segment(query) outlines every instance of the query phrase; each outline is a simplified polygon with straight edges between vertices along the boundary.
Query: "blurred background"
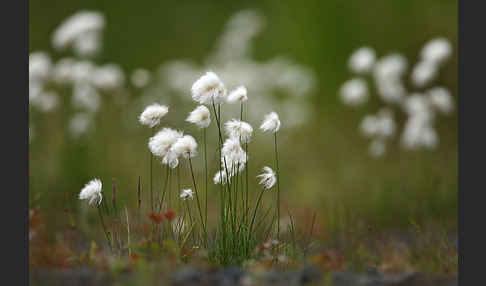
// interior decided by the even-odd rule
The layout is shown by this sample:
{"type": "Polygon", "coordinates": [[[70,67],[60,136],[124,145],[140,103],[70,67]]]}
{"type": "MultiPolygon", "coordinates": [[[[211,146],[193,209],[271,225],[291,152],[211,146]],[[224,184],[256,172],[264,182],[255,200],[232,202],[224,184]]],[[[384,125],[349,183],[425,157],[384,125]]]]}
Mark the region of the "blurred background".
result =
{"type": "MultiPolygon", "coordinates": [[[[383,105],[370,81],[370,100],[359,106],[347,106],[339,99],[340,88],[345,81],[354,77],[348,66],[349,57],[359,47],[368,46],[374,49],[378,58],[393,52],[400,53],[408,60],[408,72],[419,59],[421,49],[431,38],[442,37],[451,43],[452,53],[431,86],[439,85],[448,88],[457,107],[457,0],[406,1],[268,1],[159,1],[151,0],[129,1],[67,1],[45,0],[29,2],[29,51],[40,62],[47,56],[53,69],[65,58],[91,62],[88,74],[97,68],[114,63],[116,88],[100,89],[96,104],[77,99],[71,86],[48,80],[41,88],[57,91],[46,101],[36,101],[37,95],[29,94],[29,206],[41,208],[53,228],[66,223],[61,211],[67,208],[77,214],[89,211],[95,224],[96,213],[77,200],[77,195],[86,182],[95,177],[102,179],[106,191],[110,190],[111,179],[115,177],[122,204],[135,209],[138,177],[142,177],[142,189],[147,196],[149,167],[147,141],[151,131],[140,125],[137,118],[144,106],[153,102],[170,105],[170,110],[162,125],[182,129],[200,140],[200,132],[183,120],[196,105],[190,98],[191,83],[209,69],[215,69],[230,90],[243,82],[248,89],[248,111],[255,133],[250,149],[250,176],[254,177],[262,166],[273,164],[273,137],[256,130],[265,114],[273,110],[280,114],[283,127],[279,134],[282,194],[282,208],[302,217],[309,217],[316,211],[320,229],[332,231],[364,224],[383,229],[401,229],[414,221],[419,223],[436,222],[453,232],[457,226],[457,109],[446,116],[437,117],[434,125],[440,142],[433,148],[404,149],[400,144],[400,136],[407,117],[395,111],[396,134],[388,140],[385,153],[380,156],[369,155],[369,140],[359,132],[363,116],[376,113],[383,105]],[[73,50],[53,47],[53,34],[67,18],[82,10],[100,12],[104,19],[99,48],[95,54],[79,55],[73,50]]],[[[162,167],[157,163],[155,188],[162,186],[162,167]]],[[[225,119],[238,116],[238,108],[226,111],[225,119]]],[[[209,159],[215,156],[215,147],[209,147],[209,159]]],[[[211,184],[210,195],[215,195],[218,188],[211,184]]],[[[182,184],[190,186],[190,178],[186,176],[182,184]]],[[[202,169],[198,167],[198,180],[202,179],[202,169]]],[[[212,163],[210,179],[216,170],[212,163]]],[[[212,127],[210,138],[217,135],[212,127]]]]}

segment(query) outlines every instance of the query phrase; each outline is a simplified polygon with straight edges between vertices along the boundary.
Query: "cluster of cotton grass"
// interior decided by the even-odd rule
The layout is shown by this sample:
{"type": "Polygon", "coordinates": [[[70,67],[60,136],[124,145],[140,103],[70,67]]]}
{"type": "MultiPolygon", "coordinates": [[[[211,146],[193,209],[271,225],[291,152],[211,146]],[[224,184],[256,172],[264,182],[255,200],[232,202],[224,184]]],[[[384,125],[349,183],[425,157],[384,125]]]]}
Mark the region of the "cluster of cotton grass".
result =
{"type": "MultiPolygon", "coordinates": [[[[242,84],[251,88],[252,98],[252,108],[248,110],[248,119],[250,124],[257,124],[254,120],[267,110],[272,109],[279,110],[281,117],[286,119],[286,127],[298,127],[305,123],[312,113],[309,97],[316,87],[316,79],[314,73],[308,68],[299,64],[284,56],[277,56],[265,61],[257,61],[252,58],[253,42],[256,36],[261,34],[264,25],[263,16],[258,12],[251,10],[242,10],[231,16],[225,26],[223,33],[216,42],[215,47],[203,61],[201,66],[190,60],[182,59],[163,63],[152,75],[152,83],[144,90],[139,104],[143,106],[157,100],[160,94],[169,95],[168,104],[175,105],[179,103],[187,104],[187,87],[195,81],[209,67],[220,76],[225,79],[226,86],[233,88],[242,84]],[[274,96],[276,93],[285,94],[278,99],[274,96]]],[[[231,111],[236,112],[237,106],[227,108],[231,111]]]]}
{"type": "MultiPolygon", "coordinates": [[[[155,103],[148,106],[139,116],[139,123],[151,129],[151,135],[148,140],[148,149],[150,153],[150,218],[154,224],[152,240],[171,238],[184,245],[190,236],[193,244],[207,248],[209,257],[223,264],[240,263],[250,258],[258,242],[255,231],[265,229],[271,232],[276,223],[275,239],[279,240],[280,202],[280,193],[277,140],[277,134],[281,126],[281,122],[277,113],[271,112],[264,117],[260,127],[261,132],[273,134],[275,153],[274,167],[264,166],[262,173],[257,176],[262,190],[257,194],[249,190],[248,147],[252,141],[253,127],[242,118],[248,99],[247,88],[240,86],[229,92],[220,77],[212,71],[208,71],[193,83],[190,91],[194,102],[198,104],[187,116],[186,121],[196,126],[201,132],[202,151],[195,137],[175,128],[165,126],[164,119],[169,113],[169,107],[155,103]],[[207,148],[207,131],[212,125],[217,133],[217,143],[218,157],[216,161],[217,170],[212,180],[218,194],[213,197],[208,195],[209,183],[207,148]],[[261,212],[263,196],[266,190],[272,189],[276,184],[275,214],[267,226],[264,222],[270,208],[264,216],[261,212]],[[208,200],[219,200],[218,224],[215,231],[208,227],[208,200]],[[153,183],[153,162],[159,162],[165,169],[162,186],[156,190],[153,183]],[[239,118],[234,118],[223,123],[221,117],[223,109],[232,104],[240,106],[239,118]],[[192,182],[191,188],[181,186],[180,169],[186,166],[192,182]],[[179,197],[179,201],[174,203],[171,199],[172,187],[170,181],[173,176],[177,176],[179,197]],[[194,172],[194,164],[204,165],[204,180],[197,180],[198,174],[194,172]],[[166,217],[167,225],[164,225],[162,217],[166,217]],[[201,152],[204,158],[198,161],[201,152]]],[[[102,207],[101,181],[92,181],[81,192],[80,199],[87,199],[90,203],[97,203],[101,220],[106,233],[101,211],[102,207]]]]}
{"type": "Polygon", "coordinates": [[[407,117],[400,138],[400,143],[403,148],[408,150],[425,149],[435,149],[439,143],[439,137],[434,126],[437,113],[447,115],[455,109],[453,99],[448,89],[434,84],[438,76],[440,67],[451,57],[452,51],[451,44],[444,38],[435,38],[426,43],[419,55],[420,59],[412,69],[409,80],[405,77],[408,69],[407,59],[399,53],[391,53],[378,59],[374,50],[370,47],[362,47],[355,51],[349,59],[348,67],[356,76],[341,85],[339,93],[340,98],[343,103],[350,106],[361,106],[370,100],[371,93],[368,85],[369,81],[374,83],[379,98],[383,105],[377,113],[366,115],[361,122],[360,130],[363,135],[371,140],[369,148],[370,154],[376,158],[386,153],[386,143],[397,134],[397,125],[394,114],[402,113],[407,117]],[[409,91],[414,88],[418,91],[409,91]]]}
{"type": "MultiPolygon", "coordinates": [[[[49,52],[43,51],[32,52],[29,56],[29,104],[32,109],[41,113],[55,111],[64,103],[69,102],[72,110],[69,114],[68,132],[73,138],[77,138],[94,128],[94,120],[103,102],[103,98],[109,94],[113,95],[114,102],[122,104],[125,100],[128,93],[126,85],[126,75],[119,65],[114,63],[99,64],[96,59],[102,51],[103,43],[103,33],[105,26],[105,17],[99,12],[81,10],[64,20],[54,31],[51,40],[53,51],[49,52]],[[62,97],[71,95],[67,100],[62,97]]],[[[136,87],[143,87],[150,79],[148,72],[142,69],[136,69],[131,77],[132,84],[136,87]]],[[[30,129],[34,129],[32,121],[30,129]]]]}

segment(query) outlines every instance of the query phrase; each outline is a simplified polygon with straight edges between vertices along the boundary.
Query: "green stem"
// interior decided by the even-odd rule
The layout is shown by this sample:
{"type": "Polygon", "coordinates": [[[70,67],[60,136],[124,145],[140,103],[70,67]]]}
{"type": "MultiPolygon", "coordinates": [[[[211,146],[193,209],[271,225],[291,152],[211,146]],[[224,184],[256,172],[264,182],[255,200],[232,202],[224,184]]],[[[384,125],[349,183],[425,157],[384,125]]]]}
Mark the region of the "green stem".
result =
{"type": "Polygon", "coordinates": [[[100,206],[97,207],[97,208],[103,230],[105,234],[108,244],[110,248],[110,250],[112,250],[111,241],[109,237],[108,232],[107,232],[103,217],[102,215],[100,206]]]}
{"type": "Polygon", "coordinates": [[[208,190],[208,176],[207,157],[207,151],[206,132],[206,128],[204,128],[203,131],[203,137],[204,151],[205,171],[205,222],[207,226],[208,212],[207,214],[208,208],[208,198],[207,194],[208,190]]]}
{"type": "Polygon", "coordinates": [[[279,240],[280,230],[280,181],[279,170],[278,157],[277,138],[277,132],[274,132],[275,153],[276,166],[277,182],[277,240],[279,240]]]}
{"type": "Polygon", "coordinates": [[[192,161],[190,157],[189,158],[189,164],[192,178],[197,202],[198,209],[202,226],[203,226],[203,230],[205,235],[205,242],[207,239],[207,232],[206,227],[204,222],[200,204],[195,178],[192,165],[192,161]]]}

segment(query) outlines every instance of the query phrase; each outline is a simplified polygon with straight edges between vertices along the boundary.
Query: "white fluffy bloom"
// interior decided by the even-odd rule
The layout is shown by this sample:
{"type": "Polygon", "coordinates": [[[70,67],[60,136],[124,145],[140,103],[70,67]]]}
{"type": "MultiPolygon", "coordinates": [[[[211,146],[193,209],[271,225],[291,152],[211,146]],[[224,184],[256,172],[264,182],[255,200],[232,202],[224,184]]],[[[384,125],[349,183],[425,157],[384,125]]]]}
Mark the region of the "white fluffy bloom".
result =
{"type": "Polygon", "coordinates": [[[180,198],[184,200],[190,199],[191,201],[193,198],[193,191],[190,189],[183,189],[180,194],[180,198]]]}
{"type": "Polygon", "coordinates": [[[200,105],[195,109],[191,112],[186,120],[187,121],[196,125],[197,127],[202,128],[207,128],[210,124],[211,120],[210,116],[210,112],[208,108],[204,105],[200,105]]]}
{"type": "Polygon", "coordinates": [[[371,71],[376,59],[376,53],[372,48],[368,47],[362,47],[354,52],[350,57],[348,62],[348,66],[351,71],[357,73],[365,73],[371,71]]]}
{"type": "Polygon", "coordinates": [[[273,187],[275,184],[277,180],[275,172],[270,168],[270,167],[267,166],[263,167],[263,173],[257,176],[257,177],[261,178],[259,184],[263,185],[265,189],[269,189],[273,187]]]}
{"type": "Polygon", "coordinates": [[[230,92],[227,98],[227,102],[231,104],[239,102],[244,102],[248,100],[247,91],[246,87],[244,86],[240,86],[230,92]]]}
{"type": "Polygon", "coordinates": [[[263,122],[260,127],[260,129],[264,132],[265,132],[269,131],[274,133],[278,131],[280,128],[281,122],[280,122],[278,114],[275,112],[271,112],[265,116],[263,122]]]}
{"type": "Polygon", "coordinates": [[[421,61],[415,65],[412,71],[411,76],[412,83],[417,87],[422,87],[426,85],[436,78],[438,72],[437,65],[429,61],[421,61]]]}
{"type": "Polygon", "coordinates": [[[411,116],[406,122],[404,128],[401,139],[401,143],[404,148],[412,150],[417,149],[423,147],[430,149],[434,149],[438,145],[439,141],[438,134],[432,126],[430,121],[426,121],[420,116],[411,116]]]}
{"type": "Polygon", "coordinates": [[[215,175],[213,179],[214,183],[215,184],[227,184],[229,179],[230,179],[227,175],[226,171],[224,169],[220,171],[218,171],[215,175]]]}
{"type": "Polygon", "coordinates": [[[253,129],[251,125],[245,122],[235,119],[233,119],[225,123],[225,131],[228,136],[232,138],[235,138],[242,141],[244,143],[249,143],[252,135],[253,129]]]}
{"type": "Polygon", "coordinates": [[[51,60],[48,54],[44,52],[34,52],[29,55],[29,82],[32,80],[39,80],[47,78],[49,74],[51,67],[51,60]]]}
{"type": "Polygon", "coordinates": [[[447,60],[451,56],[452,52],[452,47],[450,43],[447,39],[443,38],[435,38],[426,43],[421,52],[421,56],[422,60],[430,62],[434,64],[440,64],[447,60]]]}
{"type": "Polygon", "coordinates": [[[223,170],[227,169],[231,177],[234,175],[236,171],[240,172],[244,169],[247,159],[247,155],[245,151],[241,147],[239,139],[231,137],[226,139],[221,150],[222,155],[221,162],[221,166],[223,170]]]}
{"type": "Polygon", "coordinates": [[[94,112],[98,110],[101,104],[101,98],[96,88],[94,88],[91,84],[84,82],[79,82],[74,85],[71,100],[74,107],[88,110],[94,112]]]}
{"type": "Polygon", "coordinates": [[[124,85],[125,76],[122,70],[118,65],[114,64],[108,64],[95,69],[92,75],[92,81],[95,86],[102,89],[109,90],[120,88],[124,85]]]}
{"type": "Polygon", "coordinates": [[[202,76],[193,84],[191,89],[192,97],[195,101],[201,104],[210,105],[214,102],[214,104],[218,104],[222,102],[226,96],[226,89],[223,83],[217,75],[213,71],[209,71],[204,75],[202,76]]]}
{"type": "MultiPolygon", "coordinates": [[[[59,104],[59,98],[56,92],[52,91],[48,91],[50,92],[39,92],[39,94],[33,98],[32,99],[32,104],[37,107],[40,111],[45,112],[49,112],[57,108],[59,104]]],[[[29,98],[29,102],[30,104],[30,100],[29,98]]]]}
{"type": "Polygon", "coordinates": [[[161,105],[157,103],[154,103],[154,104],[147,106],[144,111],[140,114],[139,119],[140,123],[144,125],[146,125],[152,128],[160,124],[160,119],[168,113],[168,107],[164,105],[161,105]]]}
{"type": "Polygon", "coordinates": [[[92,122],[92,118],[89,113],[78,113],[71,118],[69,122],[69,130],[71,134],[74,138],[77,138],[86,132],[90,126],[92,122]]]}
{"type": "Polygon", "coordinates": [[[154,155],[162,158],[166,155],[172,146],[177,140],[183,136],[182,132],[168,128],[164,128],[148,140],[150,141],[148,145],[150,150],[154,155]]]}
{"type": "Polygon", "coordinates": [[[188,135],[184,135],[183,137],[177,139],[177,140],[174,144],[171,149],[176,153],[174,154],[179,154],[183,156],[185,158],[191,158],[197,155],[197,147],[198,145],[196,141],[192,136],[188,135]]]}
{"type": "Polygon", "coordinates": [[[102,193],[101,195],[102,187],[102,182],[98,179],[94,179],[92,180],[86,184],[79,194],[79,199],[82,200],[87,200],[90,205],[96,201],[98,205],[101,203],[102,199],[102,193]]]}
{"type": "Polygon", "coordinates": [[[140,88],[144,87],[149,83],[150,79],[150,74],[147,70],[140,68],[138,69],[136,69],[131,75],[131,82],[135,87],[140,88]]]}
{"type": "Polygon", "coordinates": [[[431,105],[444,114],[447,114],[454,110],[454,105],[451,94],[450,93],[448,89],[441,87],[436,87],[431,89],[427,92],[431,105]]]}
{"type": "Polygon", "coordinates": [[[362,104],[367,101],[368,97],[368,88],[365,80],[360,78],[356,78],[347,81],[341,86],[340,91],[340,97],[343,103],[349,105],[357,106],[362,104]]]}
{"type": "Polygon", "coordinates": [[[99,34],[104,27],[105,23],[103,15],[99,12],[85,11],[80,11],[68,18],[54,31],[52,41],[53,47],[58,50],[63,50],[69,46],[73,45],[75,52],[81,55],[91,55],[99,49],[100,45],[100,34],[99,34]]]}
{"type": "Polygon", "coordinates": [[[363,135],[367,137],[378,137],[383,139],[388,138],[394,135],[396,128],[396,124],[393,118],[393,114],[389,109],[384,108],[379,111],[377,115],[368,115],[364,117],[360,125],[360,129],[363,135]]]}
{"type": "Polygon", "coordinates": [[[406,58],[403,55],[395,53],[396,54],[390,54],[378,60],[374,66],[373,71],[373,75],[377,90],[380,96],[385,102],[390,103],[400,102],[400,101],[405,95],[406,91],[402,81],[402,75],[406,72],[408,65],[406,58]]]}

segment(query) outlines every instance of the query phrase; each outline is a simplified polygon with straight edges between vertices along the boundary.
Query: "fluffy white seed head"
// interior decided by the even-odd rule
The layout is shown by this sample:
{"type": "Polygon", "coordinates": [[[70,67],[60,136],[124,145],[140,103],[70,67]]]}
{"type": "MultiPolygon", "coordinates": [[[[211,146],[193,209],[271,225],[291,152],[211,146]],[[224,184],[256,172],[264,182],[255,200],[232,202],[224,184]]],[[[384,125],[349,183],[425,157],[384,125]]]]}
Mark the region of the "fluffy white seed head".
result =
{"type": "Polygon", "coordinates": [[[140,123],[143,125],[150,126],[148,127],[152,128],[160,124],[160,119],[168,113],[168,107],[164,105],[161,105],[157,103],[154,103],[154,104],[147,106],[144,111],[140,114],[139,119],[140,123]]]}
{"type": "Polygon", "coordinates": [[[426,85],[432,81],[437,77],[438,69],[437,70],[437,65],[429,61],[421,61],[415,65],[412,71],[411,76],[412,83],[417,87],[422,87],[426,85]]]}
{"type": "Polygon", "coordinates": [[[222,170],[217,172],[214,177],[213,180],[214,184],[227,184],[230,179],[227,175],[226,171],[224,169],[222,170]]]}
{"type": "Polygon", "coordinates": [[[376,60],[376,53],[372,48],[368,47],[362,47],[354,52],[350,57],[348,62],[348,66],[351,71],[360,74],[370,72],[376,60]]]}
{"type": "Polygon", "coordinates": [[[201,104],[210,105],[214,102],[214,104],[218,104],[224,101],[227,92],[225,87],[223,83],[217,75],[213,71],[208,71],[205,75],[201,76],[192,86],[191,91],[193,100],[201,104]]]}
{"type": "Polygon", "coordinates": [[[263,167],[263,173],[257,176],[257,177],[261,179],[259,183],[260,184],[266,189],[268,189],[272,188],[275,184],[277,180],[275,172],[270,168],[270,167],[267,166],[263,167]]]}
{"type": "Polygon", "coordinates": [[[205,106],[204,105],[200,105],[195,109],[191,112],[186,120],[187,121],[194,124],[199,128],[207,128],[210,124],[211,121],[209,109],[205,106]]]}
{"type": "Polygon", "coordinates": [[[156,156],[163,158],[168,152],[172,146],[177,140],[183,136],[182,132],[168,128],[164,128],[155,135],[149,139],[149,143],[148,145],[151,152],[156,156]]]}
{"type": "Polygon", "coordinates": [[[90,205],[94,203],[95,201],[98,205],[101,203],[102,199],[102,193],[101,195],[102,187],[102,182],[98,179],[93,179],[86,184],[79,194],[79,199],[82,200],[87,200],[90,205]]]}
{"type": "Polygon", "coordinates": [[[184,200],[191,199],[189,200],[193,200],[193,191],[190,189],[183,189],[180,194],[180,198],[184,200]]]}
{"type": "Polygon", "coordinates": [[[118,65],[114,64],[106,64],[106,65],[99,67],[95,69],[92,75],[92,81],[94,85],[98,88],[106,90],[112,90],[120,88],[124,85],[125,80],[125,76],[122,70],[118,65]]]}
{"type": "Polygon", "coordinates": [[[29,83],[33,80],[42,80],[48,77],[52,65],[51,60],[48,54],[44,52],[34,52],[29,55],[29,83]]]}
{"type": "Polygon", "coordinates": [[[99,34],[104,27],[105,23],[103,15],[99,12],[85,11],[80,11],[65,20],[54,32],[52,40],[53,47],[58,50],[63,50],[69,46],[73,45],[77,53],[81,55],[88,55],[92,53],[94,49],[99,49],[99,34]]]}
{"type": "Polygon", "coordinates": [[[444,114],[448,114],[454,110],[454,105],[451,94],[450,93],[448,89],[441,87],[437,87],[430,89],[427,93],[430,102],[432,106],[442,113],[444,114]]]}
{"type": "Polygon", "coordinates": [[[184,135],[184,136],[178,139],[174,144],[171,149],[176,153],[174,154],[179,154],[183,156],[185,158],[191,158],[197,155],[197,147],[198,145],[196,141],[192,136],[188,135],[184,135]]]}
{"type": "Polygon", "coordinates": [[[421,56],[422,60],[430,62],[438,65],[442,63],[448,59],[452,53],[452,47],[450,43],[447,39],[443,38],[435,38],[426,43],[421,52],[421,56]]]}
{"type": "Polygon", "coordinates": [[[137,68],[131,75],[131,79],[130,77],[131,82],[135,87],[140,88],[144,87],[149,83],[151,76],[149,72],[149,71],[146,70],[141,68],[137,68]]]}
{"type": "Polygon", "coordinates": [[[366,102],[368,98],[368,88],[365,80],[360,78],[356,78],[347,81],[341,86],[340,91],[340,98],[344,104],[348,105],[357,106],[362,104],[366,102]]]}
{"type": "Polygon", "coordinates": [[[239,102],[244,102],[248,100],[247,91],[246,87],[244,86],[240,86],[230,92],[227,98],[227,102],[231,104],[239,102]]]}
{"type": "Polygon", "coordinates": [[[238,138],[231,137],[226,139],[224,143],[221,151],[222,155],[221,162],[221,168],[224,170],[228,170],[230,176],[233,176],[237,171],[240,172],[244,169],[247,159],[247,155],[241,146],[238,138]]]}
{"type": "Polygon", "coordinates": [[[387,103],[395,103],[400,101],[406,93],[406,90],[402,81],[402,77],[408,68],[408,64],[406,59],[402,54],[394,53],[379,59],[373,67],[373,77],[380,97],[387,103]]]}
{"type": "Polygon", "coordinates": [[[228,137],[232,138],[236,138],[237,140],[241,140],[241,142],[246,143],[250,142],[253,130],[252,126],[246,122],[235,119],[233,119],[225,123],[225,131],[228,137]]]}
{"type": "Polygon", "coordinates": [[[265,116],[263,122],[260,127],[260,129],[264,132],[265,132],[269,131],[274,133],[278,131],[280,128],[281,122],[280,122],[278,114],[275,112],[271,112],[265,116]]]}

